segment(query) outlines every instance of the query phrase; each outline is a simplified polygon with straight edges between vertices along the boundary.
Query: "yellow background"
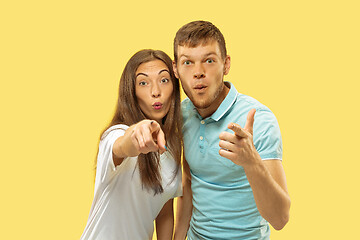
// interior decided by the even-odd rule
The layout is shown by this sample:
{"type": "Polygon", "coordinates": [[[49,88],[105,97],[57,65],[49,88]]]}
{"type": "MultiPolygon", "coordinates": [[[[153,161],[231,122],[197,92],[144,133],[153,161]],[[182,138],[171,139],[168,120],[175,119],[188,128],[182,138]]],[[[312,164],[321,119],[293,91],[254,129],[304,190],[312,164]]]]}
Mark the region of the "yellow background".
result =
{"type": "Polygon", "coordinates": [[[234,83],[238,91],[254,97],[269,107],[277,117],[282,131],[284,150],[284,166],[292,202],[290,223],[280,232],[272,231],[272,239],[357,239],[359,220],[359,121],[359,68],[360,64],[359,7],[356,1],[189,1],[58,1],[1,1],[0,8],[0,48],[1,158],[0,239],[79,239],[85,226],[93,196],[93,166],[100,132],[110,120],[115,106],[119,78],[126,62],[137,51],[145,48],[162,49],[172,57],[172,41],[177,30],[188,21],[203,19],[211,21],[223,31],[232,60],[230,74],[225,78],[234,83]]]}

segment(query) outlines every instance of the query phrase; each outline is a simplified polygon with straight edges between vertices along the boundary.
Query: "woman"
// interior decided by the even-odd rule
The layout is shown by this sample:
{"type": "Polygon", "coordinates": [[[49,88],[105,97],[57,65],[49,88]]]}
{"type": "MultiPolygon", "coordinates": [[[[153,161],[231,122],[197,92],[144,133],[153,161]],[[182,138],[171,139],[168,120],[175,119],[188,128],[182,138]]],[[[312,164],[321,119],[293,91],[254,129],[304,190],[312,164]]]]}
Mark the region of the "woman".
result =
{"type": "Polygon", "coordinates": [[[182,195],[180,160],[182,142],[179,83],[175,77],[172,68],[172,61],[163,51],[143,50],[136,53],[127,63],[120,79],[119,94],[115,115],[108,127],[101,136],[97,161],[94,198],[87,224],[82,236],[82,240],[121,240],[125,239],[136,240],[151,239],[153,234],[153,221],[156,220],[157,239],[171,239],[173,232],[173,198],[182,195]]]}

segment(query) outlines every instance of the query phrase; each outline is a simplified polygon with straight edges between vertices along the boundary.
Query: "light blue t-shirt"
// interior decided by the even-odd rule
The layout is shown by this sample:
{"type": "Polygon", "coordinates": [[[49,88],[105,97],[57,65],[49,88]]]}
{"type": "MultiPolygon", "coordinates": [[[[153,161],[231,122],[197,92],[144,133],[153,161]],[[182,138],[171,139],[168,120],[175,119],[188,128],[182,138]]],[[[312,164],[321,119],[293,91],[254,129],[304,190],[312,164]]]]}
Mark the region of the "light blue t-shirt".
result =
{"type": "Polygon", "coordinates": [[[183,128],[185,157],[190,167],[191,177],[191,185],[193,196],[193,210],[188,235],[189,240],[254,239],[269,239],[270,231],[268,222],[260,214],[255,203],[252,190],[242,167],[235,164],[230,160],[219,155],[219,134],[224,131],[233,132],[226,127],[230,122],[238,123],[241,127],[245,126],[247,115],[252,108],[256,109],[253,133],[254,144],[262,159],[282,159],[282,141],[278,123],[273,113],[266,107],[253,98],[239,93],[231,83],[225,82],[231,89],[215,113],[204,119],[200,116],[191,101],[187,98],[182,103],[182,108],[184,123],[183,128]]]}

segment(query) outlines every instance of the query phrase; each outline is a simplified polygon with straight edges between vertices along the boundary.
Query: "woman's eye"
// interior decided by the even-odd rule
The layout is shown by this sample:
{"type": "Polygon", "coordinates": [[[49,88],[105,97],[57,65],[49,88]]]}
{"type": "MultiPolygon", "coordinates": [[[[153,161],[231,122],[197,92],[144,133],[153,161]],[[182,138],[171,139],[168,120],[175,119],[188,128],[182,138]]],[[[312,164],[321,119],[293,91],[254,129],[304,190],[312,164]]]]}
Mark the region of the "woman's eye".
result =
{"type": "Polygon", "coordinates": [[[187,60],[186,62],[185,60],[183,64],[186,65],[190,65],[190,61],[187,60]]]}
{"type": "Polygon", "coordinates": [[[146,86],[148,84],[144,81],[142,81],[138,83],[140,84],[138,85],[142,86],[146,86]]]}
{"type": "Polygon", "coordinates": [[[161,80],[162,83],[166,83],[169,82],[169,79],[165,78],[161,80]]]}
{"type": "Polygon", "coordinates": [[[209,63],[213,63],[215,61],[211,59],[207,59],[206,62],[209,63]]]}

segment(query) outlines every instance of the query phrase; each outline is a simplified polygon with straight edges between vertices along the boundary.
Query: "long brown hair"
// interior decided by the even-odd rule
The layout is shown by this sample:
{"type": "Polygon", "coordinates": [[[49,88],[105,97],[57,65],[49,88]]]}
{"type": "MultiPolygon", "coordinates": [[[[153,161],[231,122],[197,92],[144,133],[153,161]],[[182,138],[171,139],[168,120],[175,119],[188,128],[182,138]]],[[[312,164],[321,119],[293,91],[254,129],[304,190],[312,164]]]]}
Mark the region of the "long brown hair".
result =
{"type": "MultiPolygon", "coordinates": [[[[167,148],[174,158],[177,164],[173,179],[174,179],[179,169],[181,161],[182,133],[182,119],[180,103],[180,91],[179,80],[175,77],[172,66],[172,61],[168,55],[162,51],[158,50],[145,49],[134,54],[127,63],[120,79],[118,100],[115,113],[110,123],[101,134],[101,140],[104,136],[103,135],[108,128],[117,124],[124,124],[128,126],[135,124],[142,120],[146,119],[146,117],[139,106],[135,92],[135,75],[136,71],[141,64],[155,60],[160,60],[165,63],[168,68],[173,86],[173,90],[171,98],[171,105],[168,113],[162,120],[162,129],[165,135],[167,148]]],[[[137,163],[143,187],[154,190],[154,194],[163,193],[163,188],[161,184],[161,177],[159,167],[159,154],[157,153],[151,152],[147,154],[139,154],[137,163]]]]}

